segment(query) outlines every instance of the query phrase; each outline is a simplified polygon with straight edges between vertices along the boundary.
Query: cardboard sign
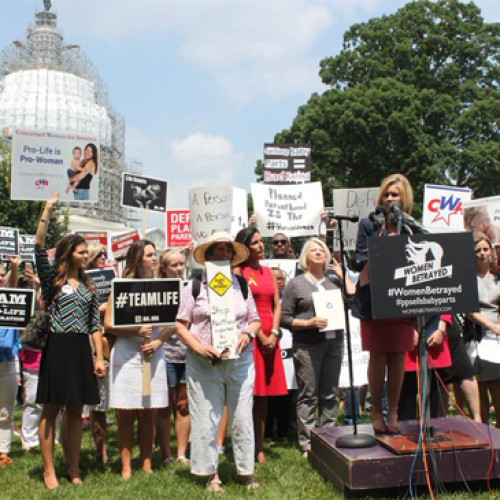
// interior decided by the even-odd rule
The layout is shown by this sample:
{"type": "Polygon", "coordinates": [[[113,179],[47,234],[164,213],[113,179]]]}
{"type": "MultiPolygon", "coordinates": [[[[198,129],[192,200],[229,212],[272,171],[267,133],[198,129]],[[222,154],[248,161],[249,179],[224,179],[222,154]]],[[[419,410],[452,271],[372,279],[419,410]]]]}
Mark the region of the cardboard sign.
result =
{"type": "MultiPolygon", "coordinates": [[[[366,188],[359,188],[333,189],[333,206],[335,214],[351,216],[357,216],[361,219],[369,216],[370,213],[375,210],[379,191],[379,187],[370,187],[366,188]]],[[[344,250],[355,250],[358,228],[358,223],[343,221],[342,226],[344,238],[344,250]]],[[[339,249],[340,245],[337,238],[335,240],[335,249],[339,249]]]]}
{"type": "Polygon", "coordinates": [[[312,166],[311,153],[311,146],[308,144],[272,144],[268,143],[264,145],[264,183],[271,184],[303,183],[311,181],[311,170],[312,166]]]}
{"type": "Polygon", "coordinates": [[[6,261],[8,256],[19,255],[19,230],[15,228],[4,227],[0,227],[0,257],[6,261]]]}
{"type": "Polygon", "coordinates": [[[152,325],[174,325],[182,289],[182,281],[178,279],[114,279],[111,284],[112,302],[112,316],[113,326],[120,327],[152,325]]]}
{"type": "Polygon", "coordinates": [[[210,306],[212,338],[212,344],[220,353],[227,351],[228,355],[222,359],[237,359],[239,356],[237,352],[238,335],[237,331],[234,292],[232,281],[231,269],[229,261],[208,261],[205,263],[207,274],[208,294],[210,306]]]}
{"type": "MultiPolygon", "coordinates": [[[[349,311],[349,319],[351,338],[351,348],[353,371],[353,386],[359,387],[368,383],[367,374],[369,358],[369,351],[362,351],[362,346],[360,322],[358,319],[353,317],[349,311]]],[[[348,358],[347,347],[347,339],[344,340],[344,351],[340,374],[339,381],[339,387],[350,387],[348,358]]]]}
{"type": "Polygon", "coordinates": [[[453,231],[464,231],[463,216],[463,204],[471,199],[471,190],[467,188],[431,185],[426,184],[424,191],[424,200],[423,225],[431,232],[452,230],[453,231]]]}
{"type": "Polygon", "coordinates": [[[418,234],[410,236],[406,235],[390,237],[371,237],[368,241],[373,317],[378,318],[394,318],[430,314],[463,313],[473,312],[479,310],[475,256],[471,233],[447,233],[445,234],[418,234]]]}
{"type": "Polygon", "coordinates": [[[34,313],[36,295],[36,291],[31,289],[1,288],[0,291],[0,328],[8,328],[25,329],[34,313]]]}
{"type": "Polygon", "coordinates": [[[224,231],[234,235],[242,228],[248,224],[248,215],[247,208],[246,191],[242,189],[229,186],[207,186],[193,188],[189,190],[189,206],[192,231],[192,236],[197,243],[206,241],[214,232],[224,231]]]}
{"type": "Polygon", "coordinates": [[[111,238],[111,248],[113,256],[116,260],[125,258],[129,248],[133,245],[133,243],[142,239],[138,230],[133,230],[117,235],[113,235],[111,238]]]}
{"type": "Polygon", "coordinates": [[[83,237],[87,243],[96,242],[108,249],[109,241],[109,232],[104,230],[102,231],[89,231],[79,230],[74,233],[83,237]]]}
{"type": "Polygon", "coordinates": [[[96,287],[99,303],[101,305],[107,302],[109,294],[111,293],[111,285],[112,281],[116,278],[116,272],[114,268],[110,267],[108,268],[87,270],[86,274],[89,278],[92,284],[96,287]]]}
{"type": "Polygon", "coordinates": [[[464,215],[464,226],[467,231],[478,231],[486,234],[494,246],[500,245],[500,196],[464,201],[463,205],[464,215]]]}
{"type": "Polygon", "coordinates": [[[340,289],[334,289],[330,290],[321,290],[312,292],[312,297],[315,310],[316,316],[328,319],[328,325],[319,331],[325,333],[325,338],[335,338],[337,334],[335,330],[339,330],[343,331],[337,333],[342,336],[345,328],[345,320],[342,293],[340,289]]]}
{"type": "Polygon", "coordinates": [[[167,210],[166,214],[167,236],[167,248],[179,247],[183,247],[189,244],[192,239],[190,213],[188,209],[181,210],[167,210]]]}
{"type": "Polygon", "coordinates": [[[307,184],[279,185],[252,184],[252,194],[254,205],[254,210],[257,216],[257,225],[263,237],[271,236],[280,231],[289,237],[308,236],[317,235],[324,205],[321,182],[307,184]]]}
{"type": "Polygon", "coordinates": [[[152,211],[165,212],[167,204],[167,181],[129,173],[122,173],[122,194],[121,205],[127,207],[138,208],[152,211]]]}
{"type": "Polygon", "coordinates": [[[297,259],[264,259],[260,260],[260,265],[272,268],[278,268],[282,270],[285,275],[287,283],[296,276],[298,263],[297,259]]]}
{"type": "Polygon", "coordinates": [[[59,190],[61,202],[86,203],[94,203],[98,201],[100,165],[96,164],[97,170],[85,174],[85,160],[90,153],[90,158],[95,157],[95,151],[99,160],[99,138],[92,134],[61,131],[38,130],[29,130],[14,128],[12,140],[11,199],[16,200],[36,200],[45,201],[51,193],[59,190]]]}
{"type": "Polygon", "coordinates": [[[35,235],[31,235],[19,234],[19,254],[23,262],[30,262],[35,263],[35,235]]]}

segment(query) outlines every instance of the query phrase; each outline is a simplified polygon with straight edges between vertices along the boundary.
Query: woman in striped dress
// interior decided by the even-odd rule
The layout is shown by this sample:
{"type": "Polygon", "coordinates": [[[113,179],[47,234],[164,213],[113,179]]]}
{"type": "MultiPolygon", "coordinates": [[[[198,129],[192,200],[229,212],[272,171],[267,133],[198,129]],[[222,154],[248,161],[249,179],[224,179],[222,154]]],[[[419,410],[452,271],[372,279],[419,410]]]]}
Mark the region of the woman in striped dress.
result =
{"type": "Polygon", "coordinates": [[[36,231],[36,262],[45,304],[50,314],[48,342],[42,354],[36,402],[44,405],[39,427],[40,444],[44,465],[44,482],[50,490],[59,486],[54,467],[53,456],[56,418],[62,407],[66,407],[67,423],[67,464],[70,481],[74,484],[81,484],[79,461],[82,432],[82,404],[94,405],[100,402],[96,376],[103,377],[105,372],[103,357],[99,305],[97,296],[84,271],[88,259],[87,244],[81,236],[73,234],[63,237],[56,245],[54,264],[49,263],[45,246],[46,233],[53,209],[60,199],[57,193],[47,201],[36,231]],[[88,335],[92,335],[96,353],[96,361],[94,366],[88,335]]]}

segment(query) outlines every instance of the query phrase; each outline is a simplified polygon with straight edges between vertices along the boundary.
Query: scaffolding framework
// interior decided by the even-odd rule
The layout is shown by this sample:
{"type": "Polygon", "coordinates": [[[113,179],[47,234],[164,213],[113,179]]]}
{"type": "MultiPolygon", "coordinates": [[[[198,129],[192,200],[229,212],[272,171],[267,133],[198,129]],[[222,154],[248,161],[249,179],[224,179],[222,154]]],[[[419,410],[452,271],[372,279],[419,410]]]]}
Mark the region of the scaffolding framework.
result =
{"type": "Polygon", "coordinates": [[[109,99],[107,87],[95,67],[78,45],[66,45],[57,27],[57,15],[47,7],[35,15],[35,24],[29,27],[26,41],[15,41],[0,53],[0,130],[14,127],[63,131],[83,134],[90,133],[100,138],[100,175],[98,203],[82,210],[81,205],[71,204],[73,211],[115,222],[124,222],[135,219],[134,214],[120,205],[122,172],[132,170],[139,173],[143,170],[140,162],[134,161],[133,168],[127,168],[125,160],[125,123],[123,117],[115,111],[109,99]]]}

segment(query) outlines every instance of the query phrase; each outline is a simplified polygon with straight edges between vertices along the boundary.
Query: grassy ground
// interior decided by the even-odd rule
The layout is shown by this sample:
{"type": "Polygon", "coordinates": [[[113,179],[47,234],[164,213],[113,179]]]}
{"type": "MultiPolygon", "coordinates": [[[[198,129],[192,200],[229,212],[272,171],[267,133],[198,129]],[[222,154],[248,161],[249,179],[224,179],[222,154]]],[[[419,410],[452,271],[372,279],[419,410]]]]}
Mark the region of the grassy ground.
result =
{"type": "MultiPolygon", "coordinates": [[[[43,499],[120,499],[127,498],[142,499],[195,500],[215,497],[205,492],[205,482],[191,476],[187,468],[177,465],[161,468],[161,456],[159,450],[155,451],[154,458],[155,474],[151,475],[136,471],[139,467],[137,457],[134,461],[135,471],[130,481],[124,482],[120,475],[120,465],[116,444],[116,424],[111,424],[109,431],[110,465],[105,468],[95,465],[94,450],[88,430],[84,431],[82,448],[81,468],[83,472],[84,484],[80,486],[71,485],[65,476],[61,450],[57,446],[56,465],[61,486],[58,490],[50,491],[45,489],[42,479],[42,460],[38,450],[27,452],[22,451],[19,437],[15,437],[11,455],[14,460],[13,464],[0,470],[0,500],[43,499]]],[[[267,447],[268,462],[257,467],[256,478],[261,485],[260,489],[252,493],[237,483],[229,440],[226,441],[230,448],[222,458],[220,472],[226,491],[225,499],[242,499],[249,498],[272,499],[334,500],[344,498],[315,471],[307,460],[302,457],[295,443],[267,447]]],[[[462,493],[439,495],[439,499],[450,499],[463,500],[471,498],[493,498],[488,492],[481,492],[473,495],[462,493]]],[[[20,410],[16,414],[16,427],[20,427],[20,410]]],[[[424,495],[419,495],[419,499],[428,498],[424,495]]]]}

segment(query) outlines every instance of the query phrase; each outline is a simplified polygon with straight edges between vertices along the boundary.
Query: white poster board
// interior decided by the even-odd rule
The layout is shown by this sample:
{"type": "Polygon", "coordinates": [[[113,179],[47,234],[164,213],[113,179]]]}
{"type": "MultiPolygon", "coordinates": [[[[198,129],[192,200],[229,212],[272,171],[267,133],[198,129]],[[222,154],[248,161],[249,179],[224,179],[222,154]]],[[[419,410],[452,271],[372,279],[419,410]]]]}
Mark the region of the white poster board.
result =
{"type": "Polygon", "coordinates": [[[472,200],[463,203],[464,215],[464,228],[469,231],[480,231],[488,236],[493,245],[500,245],[500,196],[495,196],[486,198],[472,200]]]}
{"type": "MultiPolygon", "coordinates": [[[[370,213],[375,210],[379,191],[379,187],[368,187],[366,188],[346,188],[333,190],[333,206],[335,214],[351,216],[357,216],[361,219],[369,216],[370,213]]],[[[344,246],[345,250],[355,250],[358,227],[358,223],[344,221],[342,226],[344,237],[344,246]]],[[[335,238],[335,248],[340,249],[338,238],[335,238]]]]}
{"type": "Polygon", "coordinates": [[[432,232],[445,231],[464,231],[463,208],[463,203],[468,202],[471,198],[471,190],[467,188],[433,185],[426,184],[424,189],[423,222],[424,227],[432,232]]]}
{"type": "Polygon", "coordinates": [[[89,134],[69,133],[64,131],[30,130],[14,128],[12,141],[11,200],[45,200],[57,190],[62,202],[93,203],[98,202],[100,163],[99,137],[89,134]],[[87,177],[85,159],[91,156],[94,160],[97,152],[97,170],[93,170],[91,178],[87,177]]]}
{"type": "Polygon", "coordinates": [[[343,301],[341,289],[332,289],[330,290],[323,290],[312,292],[312,296],[316,317],[326,318],[328,321],[327,326],[319,330],[325,333],[325,338],[334,338],[338,335],[342,335],[344,333],[335,331],[345,329],[344,302],[343,301]]]}
{"type": "MultiPolygon", "coordinates": [[[[353,384],[355,387],[359,387],[368,383],[367,375],[369,356],[369,352],[362,349],[360,322],[358,319],[353,317],[349,311],[349,319],[351,338],[351,346],[353,366],[353,384]]],[[[339,381],[339,387],[350,387],[348,363],[347,340],[346,338],[344,341],[344,351],[339,381]]]]}
{"type": "Polygon", "coordinates": [[[295,259],[263,259],[259,261],[261,265],[271,268],[278,268],[282,270],[285,275],[287,283],[296,276],[297,265],[298,261],[295,259]]]}
{"type": "Polygon", "coordinates": [[[221,353],[227,350],[228,354],[222,359],[237,359],[239,356],[237,352],[238,334],[236,324],[236,316],[230,262],[228,261],[208,261],[205,263],[207,274],[208,294],[209,298],[211,319],[212,345],[221,353]]]}
{"type": "Polygon", "coordinates": [[[289,237],[308,236],[318,235],[319,226],[324,205],[323,199],[322,186],[320,182],[306,184],[270,185],[252,183],[252,192],[254,211],[257,217],[257,226],[262,236],[267,237],[271,236],[280,231],[289,237]]]}
{"type": "Polygon", "coordinates": [[[189,190],[189,208],[191,216],[191,226],[193,238],[198,244],[207,240],[214,232],[224,231],[234,235],[242,228],[247,226],[248,222],[248,213],[246,201],[246,190],[229,186],[205,186],[193,188],[189,190]]]}

